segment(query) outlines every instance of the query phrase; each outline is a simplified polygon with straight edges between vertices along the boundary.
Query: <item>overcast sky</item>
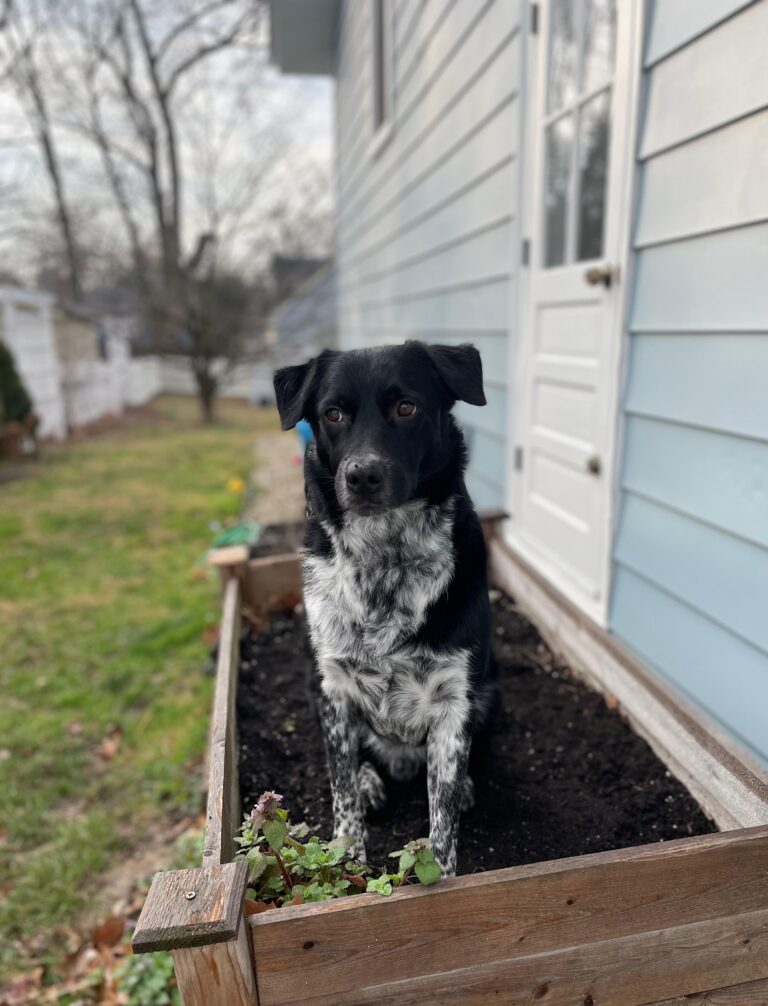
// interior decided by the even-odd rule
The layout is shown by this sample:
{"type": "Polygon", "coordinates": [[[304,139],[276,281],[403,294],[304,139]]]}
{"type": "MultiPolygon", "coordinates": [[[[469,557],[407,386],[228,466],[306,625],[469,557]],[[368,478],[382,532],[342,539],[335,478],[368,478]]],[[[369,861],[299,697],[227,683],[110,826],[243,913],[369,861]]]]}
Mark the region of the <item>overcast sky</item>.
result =
{"type": "MultiPolygon", "coordinates": [[[[333,84],[331,78],[283,75],[273,68],[261,77],[254,105],[256,110],[277,106],[282,137],[262,200],[265,206],[284,200],[300,202],[303,196],[300,181],[309,172],[313,177],[322,176],[321,186],[328,201],[333,199],[332,167],[333,147],[333,84]]],[[[35,226],[34,218],[50,211],[50,184],[42,165],[39,148],[31,133],[23,112],[12,94],[0,88],[0,255],[26,282],[30,281],[30,266],[26,265],[24,239],[17,237],[19,218],[35,226]]],[[[68,187],[76,200],[81,198],[87,208],[89,195],[95,188],[98,159],[79,138],[63,131],[60,141],[64,158],[69,164],[68,187]]],[[[254,159],[259,155],[259,127],[257,123],[252,131],[233,134],[226,140],[225,175],[227,159],[242,161],[243,150],[252,151],[254,159]]],[[[224,117],[209,103],[193,116],[187,142],[194,144],[196,131],[202,140],[208,140],[224,117]]],[[[193,232],[199,221],[191,220],[187,231],[193,232]]],[[[111,226],[108,221],[101,229],[108,232],[111,226]]],[[[226,93],[226,84],[219,91],[226,93]]]]}

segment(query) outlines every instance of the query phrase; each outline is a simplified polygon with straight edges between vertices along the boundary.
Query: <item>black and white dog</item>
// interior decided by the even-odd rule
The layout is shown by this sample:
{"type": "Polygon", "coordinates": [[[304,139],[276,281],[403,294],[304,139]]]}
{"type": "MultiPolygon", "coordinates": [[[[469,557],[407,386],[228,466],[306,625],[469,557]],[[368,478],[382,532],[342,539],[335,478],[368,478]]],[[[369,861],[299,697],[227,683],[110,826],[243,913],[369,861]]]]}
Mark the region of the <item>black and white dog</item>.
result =
{"type": "Polygon", "coordinates": [[[384,804],[384,784],[370,760],[359,761],[362,751],[397,779],[412,778],[426,762],[432,849],[445,875],[454,875],[459,811],[473,800],[467,765],[471,738],[489,716],[496,692],[490,665],[490,621],[484,539],[464,482],[466,445],[450,410],[458,399],[477,406],[485,405],[480,357],[475,347],[427,345],[411,341],[403,345],[347,352],[326,351],[305,365],[282,368],[273,379],[282,426],[287,430],[306,417],[315,433],[305,459],[307,529],[303,564],[306,614],[321,684],[323,721],[332,791],[335,835],[351,838],[355,854],[364,859],[364,811],[384,804]]]}

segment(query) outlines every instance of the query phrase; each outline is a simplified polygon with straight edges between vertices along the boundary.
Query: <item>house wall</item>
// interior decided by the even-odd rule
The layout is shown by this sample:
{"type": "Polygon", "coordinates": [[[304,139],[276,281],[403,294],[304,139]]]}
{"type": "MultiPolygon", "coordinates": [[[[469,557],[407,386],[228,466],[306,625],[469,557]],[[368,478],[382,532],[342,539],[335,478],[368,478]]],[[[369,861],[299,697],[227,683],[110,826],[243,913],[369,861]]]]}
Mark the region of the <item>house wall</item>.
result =
{"type": "Polygon", "coordinates": [[[271,315],[268,328],[268,342],[271,348],[300,351],[306,348],[316,351],[336,346],[336,286],[335,271],[332,265],[326,265],[317,273],[309,278],[289,297],[277,306],[271,315]]]}
{"type": "Polygon", "coordinates": [[[521,3],[517,0],[393,0],[393,116],[391,133],[383,140],[373,134],[372,3],[346,0],[341,7],[337,75],[337,259],[339,343],[345,349],[414,338],[451,344],[473,341],[483,358],[488,405],[481,409],[459,403],[455,411],[467,434],[470,456],[468,483],[477,506],[504,504],[507,370],[515,279],[512,269],[518,243],[516,223],[521,72],[521,3]]]}
{"type": "Polygon", "coordinates": [[[768,308],[768,76],[766,69],[768,0],[747,4],[730,0],[659,0],[651,10],[646,52],[646,105],[639,149],[640,193],[635,237],[636,263],[624,420],[624,456],[610,623],[613,632],[764,759],[768,760],[768,308]]]}

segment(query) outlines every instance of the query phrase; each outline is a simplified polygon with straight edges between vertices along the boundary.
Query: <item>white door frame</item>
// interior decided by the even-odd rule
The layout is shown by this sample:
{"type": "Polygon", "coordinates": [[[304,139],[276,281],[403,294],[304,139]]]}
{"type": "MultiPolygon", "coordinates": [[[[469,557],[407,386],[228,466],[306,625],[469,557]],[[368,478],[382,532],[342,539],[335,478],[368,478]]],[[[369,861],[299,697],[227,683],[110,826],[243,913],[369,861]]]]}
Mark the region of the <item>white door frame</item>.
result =
{"type": "MultiPolygon", "coordinates": [[[[509,362],[512,399],[508,410],[507,509],[511,516],[504,530],[505,541],[599,625],[607,626],[610,598],[612,553],[620,490],[618,483],[622,417],[619,406],[623,372],[628,346],[628,316],[633,275],[631,239],[638,179],[637,152],[643,70],[642,65],[646,4],[641,0],[616,0],[626,8],[626,16],[619,19],[616,51],[615,94],[625,96],[614,105],[613,116],[625,115],[625,141],[610,166],[608,184],[618,201],[617,265],[619,272],[612,324],[617,336],[610,344],[609,379],[605,389],[606,421],[611,422],[603,469],[605,490],[603,518],[607,524],[603,538],[600,561],[605,585],[600,600],[592,604],[577,592],[554,563],[532,550],[521,537],[514,519],[521,511],[523,484],[519,469],[520,439],[528,415],[532,340],[530,330],[531,268],[519,254],[519,279],[515,285],[518,297],[512,313],[513,338],[509,362]]],[[[538,4],[526,3],[525,11],[531,24],[534,7],[540,31],[527,33],[523,71],[522,164],[518,204],[521,237],[540,246],[542,237],[540,232],[543,174],[537,154],[540,103],[544,96],[546,61],[543,57],[549,21],[543,6],[551,0],[542,0],[538,4]]]]}

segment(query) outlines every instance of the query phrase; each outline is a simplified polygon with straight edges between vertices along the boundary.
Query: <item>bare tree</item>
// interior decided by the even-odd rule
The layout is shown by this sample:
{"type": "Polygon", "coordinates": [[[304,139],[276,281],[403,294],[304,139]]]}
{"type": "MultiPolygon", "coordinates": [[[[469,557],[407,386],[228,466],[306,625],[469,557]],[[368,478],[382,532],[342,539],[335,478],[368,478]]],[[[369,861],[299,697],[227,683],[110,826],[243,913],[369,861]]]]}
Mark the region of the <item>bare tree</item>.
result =
{"type": "MultiPolygon", "coordinates": [[[[268,306],[258,274],[266,269],[269,247],[275,247],[288,233],[290,212],[285,209],[285,188],[302,180],[280,175],[279,167],[294,151],[284,105],[274,96],[274,73],[267,66],[265,0],[71,0],[10,0],[11,4],[40,4],[45,10],[47,79],[36,76],[54,151],[65,149],[68,169],[76,175],[79,211],[73,249],[88,247],[93,261],[104,263],[97,247],[118,258],[117,268],[129,268],[155,350],[187,357],[198,391],[204,418],[211,419],[218,383],[253,344],[253,329],[268,306]]],[[[68,189],[71,179],[57,158],[63,205],[68,208],[68,189]]],[[[58,215],[60,233],[73,232],[71,211],[67,219],[58,215]]],[[[39,51],[43,43],[32,33],[28,51],[39,51]]],[[[313,194],[312,211],[325,200],[313,194]]],[[[38,107],[26,81],[30,106],[38,107]]]]}
{"type": "Polygon", "coordinates": [[[4,0],[0,21],[2,76],[12,83],[39,146],[52,191],[59,229],[64,242],[68,275],[68,291],[73,298],[79,299],[83,290],[80,257],[75,238],[71,209],[66,190],[60,154],[40,63],[38,44],[45,31],[43,10],[34,4],[22,12],[13,0],[4,0]]]}

